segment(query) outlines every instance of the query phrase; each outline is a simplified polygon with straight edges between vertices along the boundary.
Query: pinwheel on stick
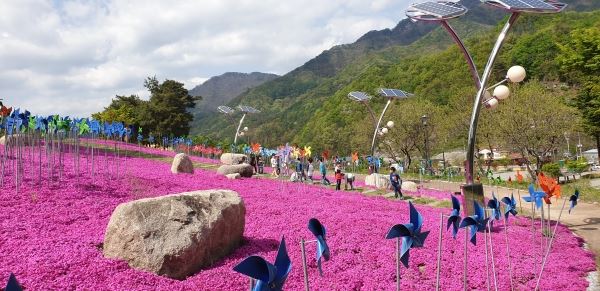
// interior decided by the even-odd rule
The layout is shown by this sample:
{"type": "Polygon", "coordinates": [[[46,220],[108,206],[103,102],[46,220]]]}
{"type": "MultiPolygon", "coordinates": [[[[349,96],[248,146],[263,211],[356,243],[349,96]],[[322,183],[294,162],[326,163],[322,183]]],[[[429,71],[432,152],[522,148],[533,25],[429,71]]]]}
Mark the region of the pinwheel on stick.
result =
{"type": "Polygon", "coordinates": [[[396,290],[399,290],[400,284],[400,261],[407,269],[409,264],[409,252],[411,248],[418,248],[423,247],[426,239],[429,234],[429,231],[422,232],[423,218],[411,202],[409,202],[409,206],[410,218],[409,223],[403,224],[397,224],[391,227],[385,238],[388,239],[396,239],[397,252],[396,271],[397,278],[396,283],[396,290]],[[402,239],[402,246],[400,249],[400,239],[402,239]]]}
{"type": "Polygon", "coordinates": [[[308,223],[308,228],[310,232],[314,235],[315,239],[313,240],[305,241],[303,237],[300,242],[303,265],[303,272],[304,276],[305,290],[309,290],[309,283],[307,263],[306,256],[306,244],[311,243],[317,243],[316,254],[316,258],[317,266],[320,276],[323,276],[322,265],[322,260],[326,261],[330,261],[330,250],[326,238],[326,230],[319,220],[315,218],[311,218],[308,223]]]}
{"type": "MultiPolygon", "coordinates": [[[[539,272],[536,284],[535,291],[539,290],[539,287],[545,266],[551,250],[552,244],[556,235],[557,228],[560,223],[560,220],[567,201],[568,200],[564,198],[562,207],[555,225],[547,248],[541,264],[540,272],[539,272]]],[[[570,213],[572,209],[576,206],[579,198],[579,190],[576,189],[574,194],[569,197],[570,206],[569,213],[570,213]]]]}
{"type": "Polygon", "coordinates": [[[439,290],[440,286],[441,257],[442,249],[443,223],[443,219],[445,215],[447,218],[446,231],[448,231],[452,225],[452,235],[455,240],[456,238],[461,220],[460,213],[460,201],[453,195],[451,195],[452,205],[452,210],[449,216],[442,213],[440,213],[440,225],[438,243],[437,265],[436,272],[436,290],[439,290]]]}
{"type": "Polygon", "coordinates": [[[516,209],[516,201],[513,195],[511,193],[511,197],[503,197],[501,201],[504,203],[504,229],[505,237],[506,251],[506,255],[508,259],[509,274],[511,287],[511,290],[514,290],[514,287],[512,271],[512,264],[510,248],[508,237],[508,218],[511,213],[514,217],[518,213],[516,209]]]}
{"type": "Polygon", "coordinates": [[[282,237],[278,250],[276,258],[273,264],[258,256],[250,256],[245,259],[234,267],[233,270],[256,280],[255,284],[251,279],[251,287],[253,291],[281,291],[290,272],[291,272],[292,266],[287,250],[284,237],[282,237]]]}

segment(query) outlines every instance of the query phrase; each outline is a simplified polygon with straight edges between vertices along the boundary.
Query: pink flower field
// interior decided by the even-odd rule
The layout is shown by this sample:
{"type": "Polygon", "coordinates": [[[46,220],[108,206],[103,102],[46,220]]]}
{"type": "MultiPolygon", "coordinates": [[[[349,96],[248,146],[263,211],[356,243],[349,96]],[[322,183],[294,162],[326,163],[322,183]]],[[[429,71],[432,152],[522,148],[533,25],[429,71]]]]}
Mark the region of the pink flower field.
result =
{"type": "MultiPolygon", "coordinates": [[[[196,169],[195,174],[170,174],[170,164],[138,158],[121,158],[121,172],[117,178],[114,170],[107,171],[100,166],[93,184],[86,169],[78,180],[73,174],[73,157],[68,153],[65,158],[65,173],[61,182],[55,181],[50,186],[46,178],[41,186],[35,186],[37,172],[30,172],[30,167],[25,167],[25,180],[17,194],[12,173],[7,171],[0,197],[0,286],[13,271],[26,290],[248,290],[248,278],[232,271],[233,266],[249,255],[257,254],[273,261],[281,236],[285,236],[293,267],[285,286],[285,290],[304,290],[299,242],[301,238],[312,239],[307,227],[308,220],[315,216],[327,227],[328,243],[331,249],[331,260],[323,263],[324,277],[318,276],[315,259],[315,244],[308,245],[309,276],[312,290],[395,290],[395,241],[383,239],[389,228],[395,224],[408,222],[408,202],[365,197],[355,192],[333,191],[323,187],[256,178],[230,181],[214,172],[196,169]],[[243,245],[232,254],[206,269],[182,281],[174,280],[129,268],[126,262],[104,259],[101,250],[105,228],[113,210],[120,203],[136,199],[203,189],[233,189],[242,196],[247,210],[243,245]]],[[[593,255],[582,248],[583,242],[561,225],[544,274],[540,290],[585,290],[588,284],[585,278],[595,267],[593,255]]],[[[423,248],[410,250],[410,269],[401,268],[403,290],[434,290],[440,212],[449,214],[450,210],[417,205],[425,220],[423,230],[431,232],[423,248]]],[[[534,289],[540,263],[539,230],[536,234],[537,244],[532,244],[530,219],[524,217],[510,220],[509,237],[516,291],[534,289]]],[[[458,239],[454,240],[444,224],[441,281],[442,290],[462,290],[462,271],[464,230],[460,230],[458,239]]],[[[469,282],[472,290],[486,290],[483,234],[477,233],[477,246],[469,245],[469,282]]],[[[500,221],[492,237],[500,290],[510,290],[505,240],[500,221]]],[[[98,164],[104,166],[104,157],[99,157],[98,164]]]]}

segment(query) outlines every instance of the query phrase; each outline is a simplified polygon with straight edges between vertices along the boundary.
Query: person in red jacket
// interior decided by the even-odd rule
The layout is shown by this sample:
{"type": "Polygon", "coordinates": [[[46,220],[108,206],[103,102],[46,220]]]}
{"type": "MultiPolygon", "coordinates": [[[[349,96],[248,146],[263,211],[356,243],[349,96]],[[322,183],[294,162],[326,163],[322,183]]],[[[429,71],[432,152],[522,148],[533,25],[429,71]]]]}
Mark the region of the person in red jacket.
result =
{"type": "Polygon", "coordinates": [[[341,171],[341,169],[339,169],[335,172],[336,186],[336,190],[340,190],[341,188],[341,182],[344,176],[344,175],[341,171]]]}

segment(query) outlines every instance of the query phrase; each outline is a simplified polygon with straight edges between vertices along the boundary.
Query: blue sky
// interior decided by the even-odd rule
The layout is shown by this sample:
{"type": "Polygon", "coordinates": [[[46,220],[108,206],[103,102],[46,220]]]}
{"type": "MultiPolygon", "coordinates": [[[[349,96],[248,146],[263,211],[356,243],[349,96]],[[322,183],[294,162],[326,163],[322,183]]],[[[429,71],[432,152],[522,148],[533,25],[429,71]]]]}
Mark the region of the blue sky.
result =
{"type": "Polygon", "coordinates": [[[143,85],[144,77],[155,75],[160,79],[174,79],[184,83],[190,89],[211,77],[227,72],[250,72],[257,71],[283,74],[301,65],[324,50],[338,44],[351,43],[368,31],[394,27],[404,16],[404,9],[411,1],[399,0],[347,1],[339,0],[320,1],[314,0],[291,1],[269,0],[198,0],[162,1],[158,0],[84,1],[1,0],[0,5],[0,96],[8,106],[27,108],[34,114],[55,114],[85,116],[101,110],[115,94],[123,95],[136,94],[147,98],[143,85]]]}

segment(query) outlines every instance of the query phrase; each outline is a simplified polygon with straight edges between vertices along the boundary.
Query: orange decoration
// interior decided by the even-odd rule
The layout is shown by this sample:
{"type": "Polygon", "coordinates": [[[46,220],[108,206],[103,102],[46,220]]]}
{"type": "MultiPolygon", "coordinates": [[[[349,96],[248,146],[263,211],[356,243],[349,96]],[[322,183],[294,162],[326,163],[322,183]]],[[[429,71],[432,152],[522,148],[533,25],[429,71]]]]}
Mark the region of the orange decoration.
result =
{"type": "Polygon", "coordinates": [[[517,180],[518,183],[522,183],[523,181],[523,175],[519,172],[521,171],[517,171],[517,176],[516,174],[517,180]]]}
{"type": "Polygon", "coordinates": [[[352,161],[355,162],[359,159],[359,157],[358,152],[354,152],[353,154],[352,152],[352,161]]]}
{"type": "Polygon", "coordinates": [[[252,151],[255,153],[259,153],[261,145],[257,143],[253,143],[251,146],[252,151]]]}
{"type": "Polygon", "coordinates": [[[0,112],[0,116],[5,117],[9,115],[12,111],[12,107],[8,108],[4,106],[1,106],[0,112]]]}
{"type": "Polygon", "coordinates": [[[322,155],[325,160],[328,160],[329,158],[329,150],[324,150],[326,151],[323,151],[322,155]]]}
{"type": "Polygon", "coordinates": [[[542,173],[541,173],[539,174],[538,175],[538,181],[542,190],[546,193],[547,196],[544,199],[547,204],[551,204],[550,199],[551,197],[555,197],[560,198],[561,195],[560,190],[560,185],[558,185],[558,181],[554,179],[547,177],[542,173]]]}

